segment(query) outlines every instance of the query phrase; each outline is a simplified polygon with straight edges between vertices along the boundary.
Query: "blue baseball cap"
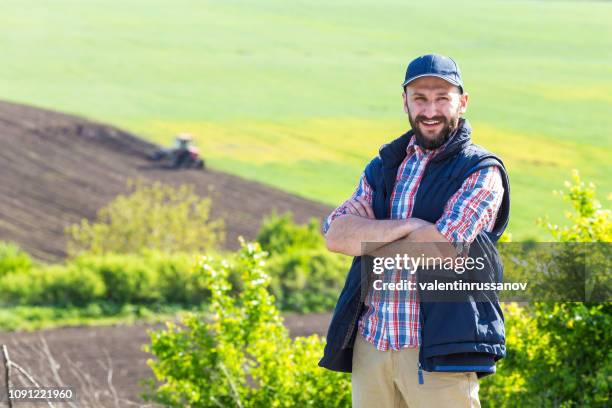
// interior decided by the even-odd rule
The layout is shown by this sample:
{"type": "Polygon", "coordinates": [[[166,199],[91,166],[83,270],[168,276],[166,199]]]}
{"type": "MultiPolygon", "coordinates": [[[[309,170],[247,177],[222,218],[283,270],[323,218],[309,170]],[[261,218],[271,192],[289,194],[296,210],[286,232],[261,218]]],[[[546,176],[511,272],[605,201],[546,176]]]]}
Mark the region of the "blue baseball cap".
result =
{"type": "Polygon", "coordinates": [[[418,78],[429,76],[433,76],[438,77],[460,88],[460,92],[463,93],[463,85],[459,68],[456,62],[449,57],[437,54],[427,54],[419,57],[415,59],[408,65],[405,76],[405,79],[402,85],[403,89],[412,81],[418,78]]]}

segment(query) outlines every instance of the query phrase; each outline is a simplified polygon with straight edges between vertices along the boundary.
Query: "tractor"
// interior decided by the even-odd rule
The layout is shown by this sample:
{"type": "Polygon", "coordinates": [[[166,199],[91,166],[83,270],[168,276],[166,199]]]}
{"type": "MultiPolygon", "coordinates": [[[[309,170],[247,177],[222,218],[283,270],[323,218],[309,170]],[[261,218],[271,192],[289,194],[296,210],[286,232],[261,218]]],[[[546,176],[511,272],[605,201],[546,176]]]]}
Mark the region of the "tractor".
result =
{"type": "Polygon", "coordinates": [[[204,161],[200,156],[199,149],[192,144],[193,140],[191,135],[182,133],[177,135],[173,146],[169,148],[161,148],[152,153],[149,157],[150,160],[160,162],[165,168],[174,169],[187,168],[204,169],[205,165],[204,161]]]}

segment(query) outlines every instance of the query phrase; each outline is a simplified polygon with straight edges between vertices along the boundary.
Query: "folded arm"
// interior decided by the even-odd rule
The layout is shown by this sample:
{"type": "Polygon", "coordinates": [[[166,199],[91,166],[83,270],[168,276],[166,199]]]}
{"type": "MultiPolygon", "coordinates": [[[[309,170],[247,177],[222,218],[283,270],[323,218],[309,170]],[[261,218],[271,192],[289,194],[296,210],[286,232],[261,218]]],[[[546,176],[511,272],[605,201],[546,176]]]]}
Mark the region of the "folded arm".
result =
{"type": "Polygon", "coordinates": [[[372,191],[363,175],[353,196],[333,212],[327,220],[324,228],[327,247],[331,251],[353,256],[364,255],[362,245],[367,241],[367,254],[375,256],[392,256],[409,248],[421,255],[436,257],[454,257],[463,252],[463,244],[470,244],[482,229],[491,230],[494,225],[497,212],[500,206],[504,191],[500,173],[497,167],[492,166],[475,172],[466,179],[460,188],[447,203],[442,216],[435,224],[416,218],[385,220],[376,220],[372,211],[372,191]]]}
{"type": "Polygon", "coordinates": [[[390,242],[397,241],[408,236],[412,233],[429,223],[416,218],[412,218],[397,220],[378,220],[357,215],[351,214],[347,214],[335,219],[331,225],[325,237],[327,248],[331,251],[353,256],[364,255],[362,245],[362,243],[368,243],[368,251],[382,246],[390,242]]]}
{"type": "Polygon", "coordinates": [[[363,174],[356,189],[351,198],[333,211],[327,219],[323,227],[327,248],[331,251],[353,256],[363,255],[362,243],[367,243],[370,250],[400,239],[429,223],[416,218],[380,220],[376,220],[372,207],[372,190],[363,174]]]}

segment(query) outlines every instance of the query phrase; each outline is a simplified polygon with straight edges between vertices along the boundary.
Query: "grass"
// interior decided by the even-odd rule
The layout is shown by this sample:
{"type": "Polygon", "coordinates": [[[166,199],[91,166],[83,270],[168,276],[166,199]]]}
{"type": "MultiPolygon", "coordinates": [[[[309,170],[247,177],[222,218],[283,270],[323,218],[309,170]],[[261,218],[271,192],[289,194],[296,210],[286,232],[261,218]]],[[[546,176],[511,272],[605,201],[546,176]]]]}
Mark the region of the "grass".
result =
{"type": "Polygon", "coordinates": [[[0,45],[3,50],[0,78],[1,98],[80,114],[121,126],[159,143],[168,143],[175,132],[192,132],[212,167],[267,183],[300,195],[334,205],[349,196],[363,167],[385,142],[404,132],[408,124],[401,110],[400,86],[406,64],[412,57],[431,51],[452,55],[460,64],[471,101],[467,116],[473,123],[475,140],[501,155],[510,171],[513,203],[510,228],[516,240],[547,235],[535,227],[534,220],[547,214],[558,223],[562,218],[562,203],[551,194],[569,177],[571,168],[579,168],[585,180],[595,181],[604,196],[612,190],[609,159],[612,148],[612,54],[606,51],[612,48],[612,4],[604,2],[509,1],[427,2],[388,1],[276,2],[269,0],[254,2],[180,0],[170,3],[160,0],[118,2],[109,0],[38,2],[31,0],[7,0],[0,15],[0,45]]]}
{"type": "Polygon", "coordinates": [[[172,319],[184,312],[202,310],[206,307],[188,309],[184,307],[172,305],[164,305],[154,308],[138,305],[123,305],[119,307],[112,305],[106,305],[98,303],[91,303],[84,307],[31,306],[19,306],[0,308],[0,331],[31,331],[56,327],[126,324],[132,324],[136,322],[147,323],[155,323],[172,319]]]}

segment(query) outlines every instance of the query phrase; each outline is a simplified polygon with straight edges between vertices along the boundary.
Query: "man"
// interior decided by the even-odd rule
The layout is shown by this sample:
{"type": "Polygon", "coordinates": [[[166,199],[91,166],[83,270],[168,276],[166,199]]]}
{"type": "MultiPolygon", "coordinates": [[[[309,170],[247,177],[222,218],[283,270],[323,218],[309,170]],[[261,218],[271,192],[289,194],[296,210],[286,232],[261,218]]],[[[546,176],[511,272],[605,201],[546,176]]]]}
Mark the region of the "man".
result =
{"type": "MultiPolygon", "coordinates": [[[[352,372],[353,407],[478,407],[478,377],[495,372],[495,362],[505,355],[503,316],[496,297],[475,300],[470,297],[461,302],[421,302],[416,290],[378,293],[370,287],[363,291],[361,273],[362,257],[374,254],[363,243],[378,243],[373,250],[387,243],[429,243],[433,254],[460,257],[477,250],[488,255],[488,267],[496,279],[501,279],[501,263],[494,244],[504,231],[509,219],[509,187],[506,171],[500,159],[470,141],[471,128],[462,115],[466,112],[469,96],[464,89],[459,68],[452,59],[439,55],[424,55],[409,64],[402,87],[403,107],[412,129],[380,149],[379,155],[368,164],[352,197],[330,214],[323,227],[328,249],[355,257],[336,307],[328,333],[325,353],[319,365],[337,371],[352,372]]],[[[394,269],[384,273],[384,280],[391,283],[416,278],[406,270],[394,269]]]]}

